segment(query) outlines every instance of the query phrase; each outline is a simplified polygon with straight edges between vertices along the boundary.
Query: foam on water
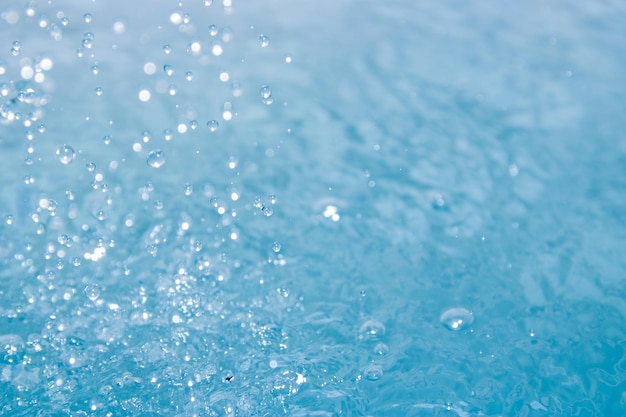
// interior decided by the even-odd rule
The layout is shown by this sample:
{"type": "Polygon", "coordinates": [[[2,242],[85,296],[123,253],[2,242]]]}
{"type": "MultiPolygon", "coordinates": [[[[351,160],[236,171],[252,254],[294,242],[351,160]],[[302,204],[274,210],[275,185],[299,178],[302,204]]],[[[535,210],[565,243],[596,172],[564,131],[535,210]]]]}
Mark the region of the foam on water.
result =
{"type": "Polygon", "coordinates": [[[0,216],[0,415],[397,416],[623,415],[626,408],[625,260],[626,224],[626,127],[624,123],[626,8],[615,1],[574,5],[567,2],[418,4],[407,0],[393,2],[177,1],[155,6],[148,2],[8,2],[0,5],[0,216]]]}

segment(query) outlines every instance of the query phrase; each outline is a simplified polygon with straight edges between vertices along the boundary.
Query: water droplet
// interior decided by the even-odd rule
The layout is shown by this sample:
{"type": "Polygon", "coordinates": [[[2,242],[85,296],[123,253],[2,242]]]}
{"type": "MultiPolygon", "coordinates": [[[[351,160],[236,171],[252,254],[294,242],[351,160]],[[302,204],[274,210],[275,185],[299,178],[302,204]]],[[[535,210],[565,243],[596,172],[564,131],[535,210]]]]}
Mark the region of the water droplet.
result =
{"type": "Polygon", "coordinates": [[[165,161],[165,159],[164,152],[160,150],[156,150],[149,153],[147,158],[147,162],[148,166],[155,168],[159,168],[164,165],[165,161]]]}
{"type": "Polygon", "coordinates": [[[91,70],[94,75],[98,75],[99,73],[99,67],[97,65],[93,65],[91,68],[91,70]]]}
{"type": "Polygon", "coordinates": [[[84,288],[84,292],[85,294],[90,300],[95,302],[100,296],[101,294],[101,290],[98,284],[89,284],[84,288]]]}
{"type": "Polygon", "coordinates": [[[276,253],[280,252],[281,248],[281,244],[278,242],[274,242],[272,245],[272,251],[276,253]]]}
{"type": "Polygon", "coordinates": [[[192,71],[188,71],[185,73],[185,77],[188,81],[192,81],[193,80],[193,76],[194,76],[192,71]]]}
{"type": "Polygon", "coordinates": [[[272,92],[269,86],[267,85],[263,85],[260,90],[259,92],[261,96],[263,99],[267,99],[271,97],[272,96],[272,92]]]}
{"type": "Polygon", "coordinates": [[[219,126],[219,122],[216,120],[211,120],[207,122],[207,126],[208,126],[210,131],[213,132],[214,132],[217,130],[219,126]]]}
{"type": "Polygon", "coordinates": [[[91,23],[92,19],[92,15],[90,13],[86,13],[86,15],[85,13],[83,17],[85,22],[86,23],[91,23]]]}
{"type": "Polygon", "coordinates": [[[17,56],[20,54],[21,48],[21,43],[18,41],[14,41],[12,44],[11,51],[12,55],[17,56]]]}
{"type": "Polygon", "coordinates": [[[269,44],[269,39],[267,36],[263,35],[260,35],[258,41],[259,39],[259,42],[260,46],[264,48],[268,46],[269,44]]]}
{"type": "Polygon", "coordinates": [[[173,67],[170,65],[165,64],[163,68],[164,72],[169,76],[172,76],[174,72],[173,67]]]}
{"type": "Polygon", "coordinates": [[[109,145],[111,143],[112,137],[110,135],[106,135],[103,137],[103,141],[105,145],[109,145]]]}
{"type": "Polygon", "coordinates": [[[101,87],[97,87],[95,90],[97,96],[101,96],[103,92],[103,89],[101,87]]]}
{"type": "Polygon", "coordinates": [[[263,205],[261,208],[261,212],[262,212],[264,216],[269,217],[273,215],[273,210],[271,207],[263,205]]]}
{"type": "Polygon", "coordinates": [[[85,165],[85,166],[88,171],[91,172],[95,171],[96,167],[96,164],[92,162],[90,162],[85,165]]]}
{"type": "Polygon", "coordinates": [[[382,323],[377,320],[372,319],[368,320],[362,324],[359,330],[360,338],[369,339],[377,339],[384,335],[386,331],[385,327],[382,323]]]}
{"type": "Polygon", "coordinates": [[[217,26],[215,25],[211,25],[208,27],[210,36],[214,37],[215,35],[216,37],[219,32],[219,30],[217,26]]]}
{"type": "Polygon", "coordinates": [[[450,330],[455,331],[463,330],[468,328],[474,321],[474,317],[472,312],[464,308],[452,308],[442,313],[440,317],[440,321],[444,326],[450,330]]]}
{"type": "Polygon", "coordinates": [[[61,163],[65,164],[66,165],[71,163],[74,159],[75,153],[73,148],[67,145],[63,145],[56,150],[56,155],[61,163]]]}
{"type": "Polygon", "coordinates": [[[165,54],[170,54],[172,50],[171,46],[167,44],[163,46],[163,50],[165,54]]]}
{"type": "Polygon", "coordinates": [[[84,48],[91,49],[93,45],[94,35],[92,32],[85,32],[83,36],[82,45],[84,48]]]}
{"type": "Polygon", "coordinates": [[[106,217],[104,211],[100,210],[98,210],[97,212],[96,210],[95,217],[100,221],[106,220],[105,219],[106,217]]]}
{"type": "Polygon", "coordinates": [[[363,369],[363,377],[369,381],[377,381],[382,378],[383,374],[383,370],[381,366],[373,364],[370,364],[363,369]]]}

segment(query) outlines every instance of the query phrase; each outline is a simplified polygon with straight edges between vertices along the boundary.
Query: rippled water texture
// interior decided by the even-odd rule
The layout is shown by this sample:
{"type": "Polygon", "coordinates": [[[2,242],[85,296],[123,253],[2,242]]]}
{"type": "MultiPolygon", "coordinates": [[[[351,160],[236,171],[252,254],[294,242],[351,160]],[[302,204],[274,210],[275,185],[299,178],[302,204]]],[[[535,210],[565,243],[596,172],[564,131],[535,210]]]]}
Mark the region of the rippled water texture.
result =
{"type": "Polygon", "coordinates": [[[0,7],[0,414],[10,416],[58,415],[279,416],[626,416],[626,242],[626,53],[626,9],[622,2],[529,2],[299,1],[38,1],[6,1],[0,7]]]}

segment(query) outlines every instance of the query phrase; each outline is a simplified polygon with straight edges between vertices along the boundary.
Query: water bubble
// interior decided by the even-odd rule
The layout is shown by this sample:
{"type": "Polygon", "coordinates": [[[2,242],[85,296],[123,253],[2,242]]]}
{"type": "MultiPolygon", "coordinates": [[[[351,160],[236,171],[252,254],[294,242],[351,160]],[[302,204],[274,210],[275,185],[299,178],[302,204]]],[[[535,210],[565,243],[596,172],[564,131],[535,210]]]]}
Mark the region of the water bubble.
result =
{"type": "Polygon", "coordinates": [[[281,244],[278,242],[274,242],[272,245],[272,251],[276,253],[280,252],[281,248],[281,244]]]}
{"type": "Polygon", "coordinates": [[[109,145],[111,142],[112,138],[113,137],[109,135],[105,135],[103,138],[103,141],[105,145],[109,145]]]}
{"type": "Polygon", "coordinates": [[[368,320],[362,324],[359,330],[360,338],[369,339],[377,339],[384,335],[386,331],[385,326],[381,322],[377,320],[372,319],[368,320]]]}
{"type": "Polygon", "coordinates": [[[148,166],[155,168],[159,168],[164,165],[165,161],[165,159],[164,152],[160,150],[156,150],[149,153],[147,158],[147,162],[148,166]]]}
{"type": "Polygon", "coordinates": [[[219,32],[219,30],[217,26],[215,25],[211,25],[208,27],[210,36],[217,36],[217,35],[219,32]]]}
{"type": "Polygon", "coordinates": [[[85,294],[90,300],[95,302],[100,296],[101,294],[101,290],[98,284],[89,284],[84,288],[84,292],[85,294]]]}
{"type": "Polygon", "coordinates": [[[61,24],[64,26],[68,26],[69,22],[69,19],[67,17],[63,17],[62,19],[61,17],[61,24]]]}
{"type": "Polygon", "coordinates": [[[171,46],[167,44],[163,46],[163,50],[165,54],[170,54],[172,50],[171,46]]]}
{"type": "Polygon", "coordinates": [[[185,73],[185,77],[187,81],[192,81],[193,79],[193,73],[192,71],[188,71],[185,73]]]}
{"type": "Polygon", "coordinates": [[[57,149],[55,153],[58,158],[60,162],[66,165],[71,163],[74,159],[75,153],[73,148],[67,145],[63,145],[57,149]]]}
{"type": "Polygon", "coordinates": [[[192,130],[196,130],[198,127],[198,122],[196,120],[192,120],[189,122],[189,126],[192,130]]]}
{"type": "Polygon", "coordinates": [[[193,186],[190,184],[188,183],[184,185],[184,194],[187,196],[191,195],[193,192],[193,186]]]}
{"type": "Polygon", "coordinates": [[[217,130],[219,126],[219,122],[216,120],[211,120],[207,122],[207,126],[208,126],[210,131],[213,132],[214,132],[217,130]]]}
{"type": "Polygon", "coordinates": [[[472,312],[464,308],[452,308],[442,313],[440,317],[440,321],[444,326],[450,330],[455,331],[463,330],[468,328],[474,321],[474,317],[472,312]]]}
{"type": "Polygon", "coordinates": [[[87,23],[91,23],[92,19],[92,15],[89,13],[85,13],[87,14],[84,14],[83,18],[86,24],[87,23]]]}
{"type": "Polygon", "coordinates": [[[213,0],[204,0],[204,5],[207,7],[211,6],[213,2],[213,0]]]}
{"type": "Polygon", "coordinates": [[[381,366],[373,364],[370,364],[363,369],[363,377],[369,381],[378,381],[383,375],[383,370],[381,366]]]}
{"type": "Polygon", "coordinates": [[[91,68],[91,70],[94,75],[98,75],[99,73],[99,69],[98,65],[93,65],[91,68]]]}
{"type": "Polygon", "coordinates": [[[103,92],[103,89],[101,87],[97,87],[95,90],[97,96],[101,96],[103,92]]]}
{"type": "Polygon", "coordinates": [[[373,351],[377,354],[381,356],[382,356],[386,355],[389,351],[389,347],[384,343],[379,343],[374,347],[373,351]]]}
{"type": "Polygon", "coordinates": [[[266,47],[269,45],[269,39],[267,36],[263,35],[261,35],[258,40],[261,47],[265,48],[266,47]]]}
{"type": "Polygon", "coordinates": [[[167,64],[163,66],[164,73],[165,72],[168,76],[172,76],[174,72],[173,67],[170,65],[167,64]]]}

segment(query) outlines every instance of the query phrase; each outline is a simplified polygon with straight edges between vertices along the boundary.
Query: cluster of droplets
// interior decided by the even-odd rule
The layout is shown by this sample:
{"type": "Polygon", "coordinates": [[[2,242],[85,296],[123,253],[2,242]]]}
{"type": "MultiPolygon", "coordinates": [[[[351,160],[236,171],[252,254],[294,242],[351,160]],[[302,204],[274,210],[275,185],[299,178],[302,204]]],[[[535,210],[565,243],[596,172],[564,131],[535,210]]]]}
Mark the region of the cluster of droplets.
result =
{"type": "Polygon", "coordinates": [[[261,197],[256,197],[253,203],[253,207],[259,209],[264,216],[269,217],[273,215],[274,211],[272,206],[276,204],[276,195],[270,195],[265,199],[261,197]]]}

